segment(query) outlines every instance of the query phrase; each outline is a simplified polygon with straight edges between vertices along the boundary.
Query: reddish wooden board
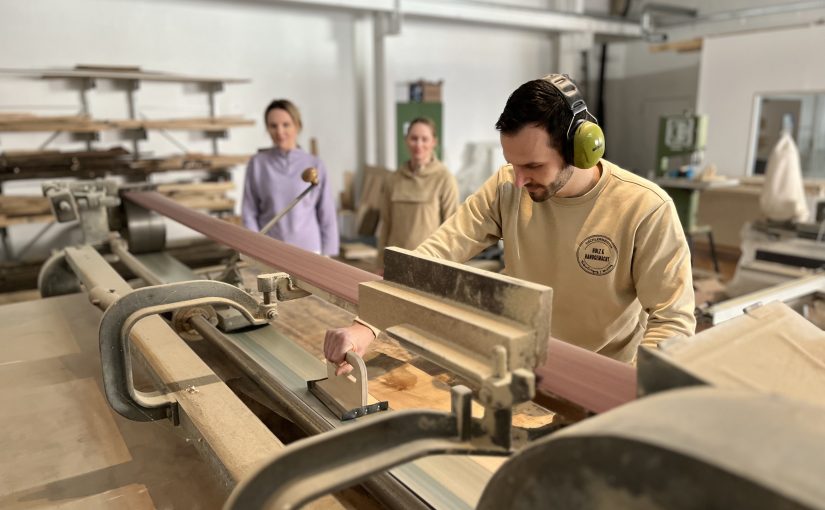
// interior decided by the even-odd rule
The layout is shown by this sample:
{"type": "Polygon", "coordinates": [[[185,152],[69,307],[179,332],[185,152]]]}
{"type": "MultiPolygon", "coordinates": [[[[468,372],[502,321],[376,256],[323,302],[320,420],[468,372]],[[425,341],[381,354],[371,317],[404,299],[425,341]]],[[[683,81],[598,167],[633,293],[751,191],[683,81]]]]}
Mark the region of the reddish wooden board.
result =
{"type": "MultiPolygon", "coordinates": [[[[353,304],[358,305],[358,285],[362,282],[381,280],[381,277],[334,260],[302,249],[189,209],[155,192],[126,192],[125,198],[145,208],[155,211],[268,265],[281,269],[294,277],[353,304]]],[[[536,371],[540,378],[538,389],[574,403],[592,412],[603,412],[634,399],[636,395],[636,371],[633,367],[561,341],[550,339],[548,343],[547,363],[536,371]]]]}

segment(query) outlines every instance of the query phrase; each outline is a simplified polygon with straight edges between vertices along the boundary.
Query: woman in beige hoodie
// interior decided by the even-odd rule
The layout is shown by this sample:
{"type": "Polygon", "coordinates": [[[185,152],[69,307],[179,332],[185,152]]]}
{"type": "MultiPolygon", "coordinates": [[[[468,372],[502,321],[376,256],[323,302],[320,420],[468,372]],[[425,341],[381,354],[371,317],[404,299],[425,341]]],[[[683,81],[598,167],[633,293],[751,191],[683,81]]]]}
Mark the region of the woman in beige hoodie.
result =
{"type": "Polygon", "coordinates": [[[378,246],[378,267],[383,269],[383,249],[388,246],[395,246],[407,249],[414,249],[425,240],[448,218],[456,211],[458,203],[458,192],[456,180],[449,170],[435,157],[434,152],[437,141],[434,121],[421,117],[414,119],[410,124],[404,139],[411,157],[402,167],[388,177],[384,186],[381,213],[382,226],[379,231],[378,246]]]}

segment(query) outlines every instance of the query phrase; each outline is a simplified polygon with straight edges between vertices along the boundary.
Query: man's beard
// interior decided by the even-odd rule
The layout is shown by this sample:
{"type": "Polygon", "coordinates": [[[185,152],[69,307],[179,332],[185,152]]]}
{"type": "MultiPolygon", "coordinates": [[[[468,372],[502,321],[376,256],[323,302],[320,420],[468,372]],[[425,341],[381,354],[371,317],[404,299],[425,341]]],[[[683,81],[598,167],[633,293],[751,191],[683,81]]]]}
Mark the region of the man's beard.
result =
{"type": "Polygon", "coordinates": [[[531,199],[535,202],[544,202],[556,194],[560,189],[566,185],[572,176],[573,172],[573,168],[570,166],[565,166],[559,173],[554,181],[547,186],[532,184],[529,186],[525,186],[527,189],[531,199]]]}

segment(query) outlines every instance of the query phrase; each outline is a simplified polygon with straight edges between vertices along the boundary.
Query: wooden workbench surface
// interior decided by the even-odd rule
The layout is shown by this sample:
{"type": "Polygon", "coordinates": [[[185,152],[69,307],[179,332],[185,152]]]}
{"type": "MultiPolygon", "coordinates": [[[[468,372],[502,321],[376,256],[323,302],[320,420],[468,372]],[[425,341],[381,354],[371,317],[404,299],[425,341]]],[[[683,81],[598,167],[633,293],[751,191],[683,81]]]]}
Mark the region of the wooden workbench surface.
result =
{"type": "Polygon", "coordinates": [[[0,306],[0,323],[4,325],[0,345],[0,452],[0,508],[12,509],[75,508],[125,508],[142,510],[156,508],[219,509],[225,496],[207,465],[202,460],[189,440],[180,437],[168,423],[136,423],[121,417],[110,409],[102,393],[98,338],[99,311],[92,306],[84,294],[66,296],[0,306]]]}

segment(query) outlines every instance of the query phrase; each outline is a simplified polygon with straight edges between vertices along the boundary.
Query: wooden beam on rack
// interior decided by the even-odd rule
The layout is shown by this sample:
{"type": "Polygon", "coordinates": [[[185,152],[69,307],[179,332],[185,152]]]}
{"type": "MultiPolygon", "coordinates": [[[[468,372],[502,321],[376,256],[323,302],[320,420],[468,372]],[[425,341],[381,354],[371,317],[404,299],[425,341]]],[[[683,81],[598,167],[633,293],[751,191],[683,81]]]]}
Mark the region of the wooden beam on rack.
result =
{"type": "Polygon", "coordinates": [[[119,146],[108,150],[63,152],[51,151],[10,151],[0,154],[0,181],[39,178],[57,178],[62,177],[91,178],[104,177],[108,175],[127,175],[140,177],[152,173],[179,170],[224,171],[238,165],[246,164],[250,155],[209,155],[197,153],[135,160],[131,158],[131,153],[119,146]]]}
{"type": "Polygon", "coordinates": [[[94,120],[87,116],[82,115],[70,116],[51,116],[41,117],[32,115],[16,114],[8,115],[6,114],[0,117],[0,131],[9,132],[43,132],[54,131],[84,133],[91,133],[103,131],[112,128],[104,121],[94,120]]]}
{"type": "Polygon", "coordinates": [[[703,38],[694,38],[694,39],[666,42],[667,43],[653,44],[649,45],[649,49],[651,53],[667,52],[672,51],[680,53],[692,52],[701,50],[703,43],[703,38]]]}
{"type": "Polygon", "coordinates": [[[116,129],[139,129],[192,130],[215,131],[222,131],[232,127],[252,126],[256,123],[252,120],[236,116],[224,116],[220,117],[200,117],[169,119],[156,119],[148,120],[134,119],[112,120],[106,122],[116,129]]]}
{"type": "Polygon", "coordinates": [[[98,79],[152,81],[186,83],[221,83],[232,84],[249,83],[250,79],[240,78],[197,76],[142,70],[138,67],[114,66],[92,66],[82,65],[72,69],[62,69],[58,68],[46,69],[0,69],[0,73],[42,79],[98,79]]]}
{"type": "Polygon", "coordinates": [[[181,156],[173,156],[159,160],[157,165],[158,171],[163,171],[175,169],[218,168],[223,169],[242,164],[246,164],[251,156],[249,155],[217,155],[217,156],[202,154],[188,154],[181,156]]]}
{"type": "Polygon", "coordinates": [[[82,115],[70,116],[52,116],[42,117],[29,114],[0,114],[0,131],[11,132],[45,132],[50,131],[73,132],[97,132],[109,130],[128,129],[147,129],[218,131],[223,131],[235,127],[253,126],[255,121],[237,116],[203,117],[146,120],[135,119],[101,120],[82,115]]]}
{"type": "Polygon", "coordinates": [[[31,195],[6,195],[0,194],[0,215],[13,216],[45,214],[50,213],[50,209],[49,200],[43,196],[31,195]]]}
{"type": "Polygon", "coordinates": [[[184,206],[192,209],[212,211],[229,211],[234,209],[235,201],[226,196],[226,192],[234,190],[234,183],[230,181],[223,182],[183,183],[163,184],[158,186],[156,191],[184,206]]]}
{"type": "Polygon", "coordinates": [[[54,216],[50,212],[49,214],[18,216],[8,216],[0,213],[0,228],[3,228],[15,225],[43,223],[50,223],[54,221],[54,216]]]}
{"type": "Polygon", "coordinates": [[[174,183],[160,184],[156,187],[156,191],[166,195],[198,193],[214,194],[221,193],[235,189],[234,183],[229,180],[224,182],[211,182],[189,183],[174,183]]]}

